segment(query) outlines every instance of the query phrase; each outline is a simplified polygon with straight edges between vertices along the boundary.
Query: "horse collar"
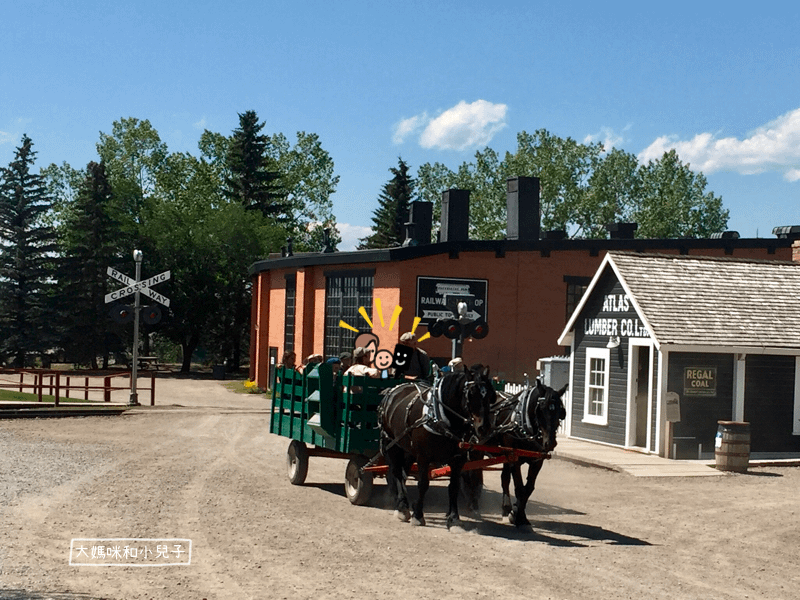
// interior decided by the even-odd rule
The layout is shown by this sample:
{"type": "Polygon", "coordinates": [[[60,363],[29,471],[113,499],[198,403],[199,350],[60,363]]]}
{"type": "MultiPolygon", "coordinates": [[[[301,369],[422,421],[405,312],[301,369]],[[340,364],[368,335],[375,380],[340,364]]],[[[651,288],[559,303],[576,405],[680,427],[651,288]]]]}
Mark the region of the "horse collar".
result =
{"type": "Polygon", "coordinates": [[[517,427],[525,438],[538,440],[539,436],[539,432],[530,418],[529,406],[531,401],[532,389],[528,389],[523,392],[521,401],[516,406],[514,412],[514,421],[517,427]]]}

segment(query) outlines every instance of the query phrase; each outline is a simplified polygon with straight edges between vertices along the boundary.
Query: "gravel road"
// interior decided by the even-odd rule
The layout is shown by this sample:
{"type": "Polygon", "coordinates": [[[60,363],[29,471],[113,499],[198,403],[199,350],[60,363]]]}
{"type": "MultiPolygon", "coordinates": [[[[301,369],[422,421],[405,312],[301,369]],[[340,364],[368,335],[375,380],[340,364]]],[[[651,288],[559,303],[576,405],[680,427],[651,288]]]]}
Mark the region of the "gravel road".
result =
{"type": "Polygon", "coordinates": [[[798,502],[800,468],[756,469],[751,474],[714,478],[643,479],[555,460],[544,467],[529,515],[534,524],[533,532],[517,532],[499,516],[499,475],[488,472],[482,516],[466,517],[467,533],[449,534],[443,522],[446,490],[441,483],[431,488],[427,527],[417,529],[394,520],[381,481],[370,506],[352,507],[343,495],[344,461],[312,458],[306,486],[290,486],[283,464],[288,440],[270,434],[264,397],[233,394],[213,380],[158,380],[157,406],[137,409],[116,417],[0,421],[0,598],[19,600],[238,599],[417,598],[421,599],[610,598],[795,599],[800,585],[798,502]],[[172,566],[70,566],[70,549],[73,538],[189,539],[192,545],[191,564],[172,566]]]}

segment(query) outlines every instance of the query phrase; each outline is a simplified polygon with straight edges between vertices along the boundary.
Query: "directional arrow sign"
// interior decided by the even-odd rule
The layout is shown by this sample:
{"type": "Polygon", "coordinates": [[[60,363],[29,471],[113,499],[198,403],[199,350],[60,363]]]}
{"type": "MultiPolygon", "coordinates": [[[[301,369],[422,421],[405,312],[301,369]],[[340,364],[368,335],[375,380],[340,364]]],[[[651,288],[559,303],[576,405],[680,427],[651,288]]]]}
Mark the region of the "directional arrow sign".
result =
{"type": "Polygon", "coordinates": [[[148,279],[137,282],[109,267],[107,271],[108,275],[126,284],[126,287],[120,289],[105,295],[105,303],[113,302],[132,294],[138,291],[144,293],[153,299],[169,307],[169,300],[165,297],[158,294],[150,289],[151,286],[165,281],[170,278],[170,271],[166,271],[148,279]]]}

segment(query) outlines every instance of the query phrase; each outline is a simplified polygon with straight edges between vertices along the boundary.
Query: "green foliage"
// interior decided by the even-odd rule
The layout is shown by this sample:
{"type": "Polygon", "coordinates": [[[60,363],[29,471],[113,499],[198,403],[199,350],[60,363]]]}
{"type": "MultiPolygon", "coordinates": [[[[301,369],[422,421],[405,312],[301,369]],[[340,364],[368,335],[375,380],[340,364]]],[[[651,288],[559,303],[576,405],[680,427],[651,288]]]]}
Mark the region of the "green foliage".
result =
{"type": "Polygon", "coordinates": [[[707,182],[703,174],[693,172],[688,164],[683,164],[674,150],[669,150],[660,160],[650,162],[641,168],[642,176],[642,192],[640,201],[633,211],[632,216],[639,224],[639,236],[672,238],[687,237],[707,237],[712,233],[722,231],[727,227],[729,211],[723,209],[721,199],[712,192],[705,193],[707,182]]]}
{"type": "Polygon", "coordinates": [[[111,134],[100,133],[100,140],[97,145],[97,150],[102,162],[106,165],[107,176],[111,184],[118,202],[127,217],[125,221],[120,221],[120,226],[129,237],[135,237],[136,229],[144,215],[146,199],[155,193],[159,174],[163,168],[168,155],[167,145],[162,142],[158,133],[148,120],[141,121],[135,118],[124,118],[113,123],[111,134]]]}
{"type": "MultiPolygon", "coordinates": [[[[207,347],[217,362],[228,360],[237,366],[248,347],[250,308],[250,279],[247,268],[256,260],[279,249],[288,235],[295,238],[295,250],[323,250],[323,228],[335,226],[330,197],[338,183],[329,154],[322,148],[318,136],[300,131],[296,145],[291,147],[282,134],[265,136],[254,112],[240,114],[240,127],[229,137],[205,130],[199,141],[200,157],[184,153],[170,153],[149,121],[130,118],[114,122],[111,134],[101,134],[98,146],[112,191],[105,208],[116,229],[114,256],[123,270],[133,247],[143,250],[145,259],[143,278],[170,269],[173,279],[160,290],[172,300],[161,325],[142,327],[145,333],[155,333],[163,343],[180,345],[187,371],[195,348],[207,347]],[[284,175],[275,179],[278,168],[284,175]]],[[[57,197],[55,223],[59,226],[65,254],[87,236],[91,225],[78,217],[86,211],[78,202],[86,175],[65,164],[46,169],[48,185],[57,197]]],[[[63,286],[77,287],[77,274],[60,273],[63,286]]],[[[76,310],[70,301],[64,304],[64,311],[76,310]]],[[[108,324],[105,310],[98,320],[108,324]]],[[[94,354],[98,349],[86,347],[87,354],[94,354]]]]}
{"type": "Polygon", "coordinates": [[[239,127],[234,131],[227,148],[227,159],[226,164],[228,175],[225,180],[225,194],[228,199],[240,202],[247,210],[259,210],[264,216],[278,219],[285,218],[289,207],[285,201],[285,191],[282,185],[281,174],[266,153],[268,137],[259,133],[265,125],[258,122],[258,117],[255,111],[247,111],[239,114],[239,127]]]}
{"type": "Polygon", "coordinates": [[[374,248],[385,248],[401,245],[405,238],[405,224],[409,218],[410,204],[414,198],[416,182],[409,174],[409,166],[399,157],[397,166],[389,169],[393,176],[383,187],[382,191],[378,198],[379,206],[375,209],[373,219],[373,234],[360,240],[359,249],[374,248]]]}
{"type": "Polygon", "coordinates": [[[288,234],[293,238],[296,251],[318,252],[324,250],[323,233],[324,229],[330,229],[333,248],[342,241],[337,231],[331,196],[335,191],[339,181],[339,176],[334,174],[334,163],[328,152],[322,148],[318,135],[299,131],[295,145],[291,147],[284,134],[278,133],[268,138],[266,151],[282,175],[283,186],[287,193],[286,199],[290,216],[288,226],[288,234]]]}
{"type": "Polygon", "coordinates": [[[30,354],[47,350],[52,341],[52,333],[48,316],[48,297],[56,247],[54,230],[46,221],[52,202],[43,176],[31,172],[36,157],[32,140],[25,134],[11,163],[0,172],[0,354],[11,356],[16,366],[26,366],[30,354]]]}
{"type": "Polygon", "coordinates": [[[490,147],[476,153],[474,162],[465,162],[454,172],[441,163],[425,163],[418,170],[420,197],[434,203],[434,219],[441,219],[441,191],[454,188],[470,190],[470,236],[474,239],[499,239],[506,233],[506,179],[516,176],[532,176],[541,179],[541,230],[566,229],[572,237],[607,238],[606,224],[633,220],[639,222],[638,237],[706,237],[727,227],[728,211],[723,209],[720,198],[705,192],[706,178],[681,163],[674,151],[665,154],[661,159],[642,166],[634,155],[614,148],[606,154],[600,143],[582,144],[570,138],[561,138],[541,129],[532,134],[520,132],[517,137],[517,150],[501,159],[490,147]]]}
{"type": "Polygon", "coordinates": [[[123,331],[108,318],[104,298],[111,284],[106,273],[109,266],[120,267],[120,257],[127,253],[120,244],[118,215],[120,210],[115,198],[103,163],[90,162],[73,200],[62,205],[59,232],[62,261],[59,271],[57,296],[69,302],[59,302],[58,324],[61,335],[61,344],[69,361],[98,367],[97,356],[103,355],[103,368],[107,367],[110,352],[122,350],[119,339],[123,331]]]}

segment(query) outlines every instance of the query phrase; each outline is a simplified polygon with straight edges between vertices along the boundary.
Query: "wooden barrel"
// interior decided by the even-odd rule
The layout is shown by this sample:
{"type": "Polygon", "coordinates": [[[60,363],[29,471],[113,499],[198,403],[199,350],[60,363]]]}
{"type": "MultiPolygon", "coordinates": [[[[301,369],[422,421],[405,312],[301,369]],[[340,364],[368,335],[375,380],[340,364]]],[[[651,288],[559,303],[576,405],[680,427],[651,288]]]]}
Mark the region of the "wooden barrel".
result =
{"type": "Polygon", "coordinates": [[[715,442],[715,454],[716,468],[723,471],[730,471],[743,473],[747,472],[750,455],[750,424],[746,422],[718,421],[718,429],[715,442]]]}

